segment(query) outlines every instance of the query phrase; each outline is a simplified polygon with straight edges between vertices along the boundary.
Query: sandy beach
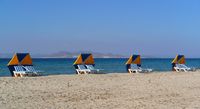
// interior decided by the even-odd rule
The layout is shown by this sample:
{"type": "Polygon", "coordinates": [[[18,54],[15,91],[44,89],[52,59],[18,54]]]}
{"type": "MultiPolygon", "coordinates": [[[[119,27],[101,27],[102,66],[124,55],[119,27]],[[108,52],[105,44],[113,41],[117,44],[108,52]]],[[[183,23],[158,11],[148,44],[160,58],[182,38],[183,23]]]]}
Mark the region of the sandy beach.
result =
{"type": "Polygon", "coordinates": [[[200,71],[195,72],[181,73],[170,72],[145,74],[122,74],[114,73],[116,74],[82,75],[60,75],[39,77],[23,78],[1,77],[0,80],[0,108],[3,109],[69,109],[132,109],[188,109],[200,109],[200,71]]]}

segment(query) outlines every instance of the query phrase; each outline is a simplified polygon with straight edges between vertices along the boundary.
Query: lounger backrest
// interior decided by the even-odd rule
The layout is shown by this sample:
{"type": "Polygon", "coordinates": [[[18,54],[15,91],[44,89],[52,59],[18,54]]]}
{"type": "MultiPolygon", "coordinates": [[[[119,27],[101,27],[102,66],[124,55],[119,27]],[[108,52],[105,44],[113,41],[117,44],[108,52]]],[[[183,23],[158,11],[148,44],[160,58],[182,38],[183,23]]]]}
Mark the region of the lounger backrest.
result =
{"type": "Polygon", "coordinates": [[[138,64],[131,64],[131,69],[138,69],[140,68],[136,65],[138,64]]]}
{"type": "Polygon", "coordinates": [[[91,70],[94,70],[95,69],[93,65],[86,65],[87,68],[91,70]]]}
{"type": "Polygon", "coordinates": [[[36,71],[33,66],[24,66],[24,68],[28,71],[35,72],[36,71]]]}
{"type": "Polygon", "coordinates": [[[181,67],[184,68],[189,68],[184,64],[180,64],[181,67]]]}
{"type": "Polygon", "coordinates": [[[77,65],[78,67],[78,69],[88,69],[83,65],[77,65]]]}
{"type": "Polygon", "coordinates": [[[22,66],[14,66],[16,72],[17,71],[25,71],[22,66]]]}
{"type": "Polygon", "coordinates": [[[176,67],[181,68],[188,68],[186,65],[182,64],[176,64],[176,67]]]}
{"type": "Polygon", "coordinates": [[[175,64],[176,67],[180,68],[181,66],[179,64],[175,64]]]}

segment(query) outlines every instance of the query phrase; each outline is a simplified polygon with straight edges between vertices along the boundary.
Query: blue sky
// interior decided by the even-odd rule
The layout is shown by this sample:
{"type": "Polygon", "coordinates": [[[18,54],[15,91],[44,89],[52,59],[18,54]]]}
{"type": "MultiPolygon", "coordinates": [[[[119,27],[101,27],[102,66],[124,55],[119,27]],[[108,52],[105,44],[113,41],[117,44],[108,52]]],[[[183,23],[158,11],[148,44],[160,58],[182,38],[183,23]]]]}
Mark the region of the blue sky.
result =
{"type": "Polygon", "coordinates": [[[125,55],[129,55],[133,53],[137,53],[143,55],[171,57],[177,54],[184,54],[188,57],[200,57],[200,30],[200,0],[0,0],[0,53],[26,52],[30,52],[35,54],[40,53],[52,53],[60,51],[89,51],[121,54],[125,55]]]}

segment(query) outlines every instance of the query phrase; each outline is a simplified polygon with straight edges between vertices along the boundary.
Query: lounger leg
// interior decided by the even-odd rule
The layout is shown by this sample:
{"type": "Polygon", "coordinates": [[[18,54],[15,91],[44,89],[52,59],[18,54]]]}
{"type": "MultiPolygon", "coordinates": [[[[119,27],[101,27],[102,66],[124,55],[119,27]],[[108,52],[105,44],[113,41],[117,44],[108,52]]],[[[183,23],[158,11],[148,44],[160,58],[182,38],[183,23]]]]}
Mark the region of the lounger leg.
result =
{"type": "Polygon", "coordinates": [[[14,77],[18,77],[17,74],[14,74],[14,77]]]}
{"type": "Polygon", "coordinates": [[[128,70],[131,75],[132,72],[129,68],[128,70]]]}
{"type": "Polygon", "coordinates": [[[21,75],[20,73],[20,77],[23,77],[22,73],[21,75]]]}

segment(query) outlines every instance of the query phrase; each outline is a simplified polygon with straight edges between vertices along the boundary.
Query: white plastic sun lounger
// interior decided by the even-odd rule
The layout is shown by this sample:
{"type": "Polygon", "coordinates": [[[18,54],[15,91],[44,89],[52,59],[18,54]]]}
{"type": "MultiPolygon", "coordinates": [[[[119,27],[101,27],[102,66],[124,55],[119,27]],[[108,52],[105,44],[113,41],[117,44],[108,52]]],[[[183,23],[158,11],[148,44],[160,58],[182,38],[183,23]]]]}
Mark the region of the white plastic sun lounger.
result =
{"type": "Polygon", "coordinates": [[[34,70],[36,69],[32,66],[23,66],[24,69],[26,69],[26,71],[33,72],[33,74],[38,75],[40,75],[38,74],[42,72],[43,71],[34,70]]]}
{"type": "Polygon", "coordinates": [[[20,77],[28,76],[32,74],[32,72],[28,71],[27,71],[22,67],[24,66],[14,66],[15,71],[13,71],[15,77],[21,76],[20,77]]]}
{"type": "Polygon", "coordinates": [[[78,69],[76,69],[77,73],[80,74],[87,74],[91,73],[91,70],[86,68],[84,65],[77,65],[78,67],[78,69]]]}
{"type": "Polygon", "coordinates": [[[127,70],[130,72],[128,73],[143,73],[152,72],[154,70],[150,69],[144,69],[138,66],[136,65],[138,64],[131,64],[131,68],[127,70]]]}
{"type": "Polygon", "coordinates": [[[137,66],[137,64],[131,64],[130,69],[128,69],[129,73],[137,73],[142,72],[142,71],[141,67],[137,66]]]}
{"type": "Polygon", "coordinates": [[[86,68],[90,70],[92,74],[93,73],[97,73],[101,70],[99,69],[95,69],[93,65],[86,65],[86,68]]]}
{"type": "Polygon", "coordinates": [[[182,71],[186,72],[194,70],[195,69],[192,69],[188,67],[184,64],[175,64],[175,67],[174,68],[176,72],[182,71]]]}

